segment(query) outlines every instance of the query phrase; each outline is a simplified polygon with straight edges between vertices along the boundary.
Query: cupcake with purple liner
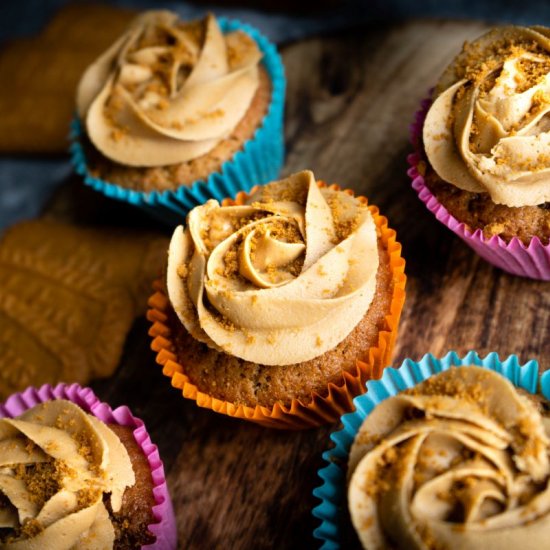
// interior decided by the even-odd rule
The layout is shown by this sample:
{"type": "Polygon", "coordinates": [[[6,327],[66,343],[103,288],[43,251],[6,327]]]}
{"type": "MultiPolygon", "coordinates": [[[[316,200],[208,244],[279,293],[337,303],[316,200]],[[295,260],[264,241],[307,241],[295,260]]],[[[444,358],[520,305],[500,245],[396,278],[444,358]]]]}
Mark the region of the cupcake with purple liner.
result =
{"type": "Polygon", "coordinates": [[[451,352],[441,359],[426,354],[419,363],[408,359],[397,369],[387,368],[380,380],[367,382],[367,393],[355,399],[356,412],[342,416],[343,428],[330,436],[336,445],[323,455],[328,465],[318,472],[324,483],[313,492],[322,501],[312,513],[323,521],[313,534],[323,541],[322,548],[361,548],[361,542],[365,548],[515,548],[519,546],[517,536],[525,548],[545,547],[540,543],[550,524],[549,461],[550,440],[547,432],[550,389],[549,378],[543,375],[540,381],[541,395],[534,395],[539,388],[538,364],[534,360],[521,365],[515,355],[501,361],[495,352],[482,359],[473,351],[463,357],[451,352]]]}
{"type": "Polygon", "coordinates": [[[12,395],[0,408],[0,457],[3,466],[0,478],[0,516],[2,520],[0,531],[0,547],[8,549],[34,549],[108,548],[119,549],[149,548],[160,550],[176,549],[176,524],[162,465],[156,446],[152,444],[142,421],[132,415],[127,407],[112,408],[98,400],[91,390],[77,385],[60,384],[54,387],[47,385],[12,395]]]}
{"type": "Polygon", "coordinates": [[[137,205],[171,222],[176,222],[192,207],[210,198],[222,198],[250,188],[253,184],[270,181],[277,176],[283,161],[283,117],[285,82],[282,62],[274,47],[253,28],[235,21],[218,20],[211,14],[198,21],[183,22],[175,13],[165,11],[149,11],[136,18],[123,36],[85,71],[77,91],[78,118],[73,125],[73,163],[87,184],[111,197],[137,205]]]}
{"type": "Polygon", "coordinates": [[[414,188],[432,213],[487,261],[513,274],[550,281],[550,30],[543,27],[519,27],[509,26],[494,29],[473,42],[465,44],[462,51],[441,76],[430,101],[424,101],[412,127],[412,139],[417,151],[408,158],[414,188]]]}

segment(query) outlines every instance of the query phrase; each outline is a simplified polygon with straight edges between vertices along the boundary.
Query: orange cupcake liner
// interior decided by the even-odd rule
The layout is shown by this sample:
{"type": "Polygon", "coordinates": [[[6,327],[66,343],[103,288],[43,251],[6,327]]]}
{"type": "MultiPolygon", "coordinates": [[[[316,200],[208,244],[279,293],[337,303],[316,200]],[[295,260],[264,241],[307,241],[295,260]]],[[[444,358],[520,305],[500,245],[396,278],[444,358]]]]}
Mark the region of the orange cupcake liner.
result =
{"type": "MultiPolygon", "coordinates": [[[[341,415],[354,409],[353,398],[366,392],[366,380],[380,378],[385,366],[390,363],[405,297],[405,261],[401,256],[401,245],[396,238],[396,232],[388,226],[388,220],[380,214],[376,206],[368,205],[378,231],[378,235],[389,254],[389,264],[392,275],[393,289],[389,313],[384,320],[384,327],[379,333],[377,344],[369,349],[367,362],[356,360],[356,372],[344,372],[341,384],[328,383],[326,396],[312,392],[310,401],[306,403],[294,398],[288,406],[276,402],[271,408],[258,405],[254,407],[241,404],[236,404],[216,398],[201,391],[191,381],[186,374],[185,366],[178,362],[171,339],[172,333],[168,320],[171,305],[160,280],[153,282],[154,294],[149,298],[147,318],[152,324],[148,333],[152,338],[151,347],[156,353],[156,361],[163,369],[163,374],[171,379],[172,386],[180,390],[184,398],[196,401],[197,405],[231,417],[254,422],[267,427],[282,429],[306,429],[336,422],[341,415]]],[[[250,195],[241,191],[234,199],[224,199],[223,206],[242,205],[250,195]]],[[[328,187],[335,190],[341,190],[338,185],[318,182],[320,187],[328,187]]],[[[366,197],[357,197],[362,203],[368,204],[366,197]]],[[[347,194],[354,195],[353,190],[344,190],[347,194]]]]}

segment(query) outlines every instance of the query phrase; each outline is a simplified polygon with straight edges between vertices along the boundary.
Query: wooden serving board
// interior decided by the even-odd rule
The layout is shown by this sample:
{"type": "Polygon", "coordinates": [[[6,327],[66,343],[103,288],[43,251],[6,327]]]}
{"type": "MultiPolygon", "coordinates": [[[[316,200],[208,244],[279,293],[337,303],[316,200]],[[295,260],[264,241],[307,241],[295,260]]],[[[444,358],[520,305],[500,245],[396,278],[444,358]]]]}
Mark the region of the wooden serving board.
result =
{"type": "MultiPolygon", "coordinates": [[[[287,160],[284,174],[310,167],[318,178],[352,188],[376,204],[397,231],[407,263],[407,297],[394,356],[395,366],[407,357],[418,359],[427,352],[440,356],[452,349],[462,353],[474,348],[482,354],[497,350],[502,357],[515,352],[523,360],[537,357],[543,369],[550,365],[550,284],[510,276],[484,262],[430,214],[410,187],[405,156],[412,150],[408,140],[409,127],[419,103],[464,41],[478,36],[487,27],[480,22],[418,21],[373,25],[333,36],[310,39],[282,47],[288,82],[286,117],[287,160]]],[[[176,511],[181,549],[223,548],[240,549],[318,547],[311,533],[318,523],[310,514],[317,501],[310,493],[320,483],[316,472],[322,465],[321,453],[329,446],[329,434],[336,426],[301,432],[274,431],[218,415],[182,398],[163,376],[149,348],[148,322],[139,319],[128,338],[122,364],[113,378],[92,384],[100,397],[113,405],[128,404],[135,414],[143,418],[163,458],[176,511]]],[[[48,216],[93,221],[114,218],[120,223],[153,224],[128,207],[107,200],[73,180],[64,186],[48,209],[48,216]]]]}

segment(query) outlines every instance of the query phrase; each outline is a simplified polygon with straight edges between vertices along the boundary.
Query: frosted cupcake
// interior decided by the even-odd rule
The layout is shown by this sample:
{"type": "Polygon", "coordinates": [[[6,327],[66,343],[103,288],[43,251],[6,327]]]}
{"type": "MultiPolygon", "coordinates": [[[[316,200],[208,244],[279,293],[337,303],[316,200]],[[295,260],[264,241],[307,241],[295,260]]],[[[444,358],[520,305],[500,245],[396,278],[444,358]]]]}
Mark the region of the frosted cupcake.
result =
{"type": "Polygon", "coordinates": [[[539,402],[517,392],[512,383],[493,371],[470,366],[453,368],[383,402],[365,420],[351,449],[348,471],[349,476],[348,501],[352,521],[364,548],[427,549],[431,548],[498,549],[516,548],[535,549],[544,547],[550,523],[550,442],[539,402]]]}
{"type": "Polygon", "coordinates": [[[403,298],[404,279],[398,249],[378,215],[362,201],[336,188],[319,187],[312,173],[305,170],[284,180],[260,187],[239,204],[225,206],[211,200],[189,213],[186,227],[176,227],[169,249],[167,289],[171,305],[177,316],[167,319],[176,372],[201,394],[229,405],[224,412],[241,410],[240,415],[272,420],[274,409],[303,411],[288,421],[296,427],[302,423],[313,424],[335,417],[353,394],[361,392],[364,380],[379,373],[391,351],[403,298]],[[340,394],[339,403],[333,403],[333,391],[340,394]]]}
{"type": "Polygon", "coordinates": [[[549,250],[550,230],[550,93],[550,30],[542,27],[502,27],[493,30],[471,43],[466,43],[462,51],[445,71],[434,90],[433,101],[426,105],[413,131],[415,140],[423,123],[422,140],[426,163],[422,159],[421,150],[411,159],[415,188],[433,213],[484,257],[496,265],[513,273],[544,279],[550,278],[549,250]]]}
{"type": "Polygon", "coordinates": [[[521,547],[532,549],[543,547],[549,520],[550,441],[548,429],[548,377],[539,377],[539,366],[536,360],[521,364],[515,355],[501,361],[495,352],[482,359],[473,351],[461,357],[451,352],[439,360],[429,353],[417,362],[407,358],[398,369],[386,368],[381,380],[367,382],[367,394],[355,398],[356,411],[342,417],[342,429],[330,436],[334,444],[323,456],[328,465],[318,473],[324,482],[313,494],[323,501],[312,512],[323,521],[314,534],[325,542],[323,548],[404,548],[503,549],[521,547]]]}
{"type": "Polygon", "coordinates": [[[100,403],[89,389],[61,384],[55,387],[44,386],[37,390],[33,388],[12,396],[0,408],[0,460],[2,464],[0,479],[0,514],[1,518],[0,547],[8,549],[116,549],[154,548],[168,550],[176,547],[174,518],[161,462],[141,422],[122,407],[113,411],[107,405],[100,403]]]}
{"type": "Polygon", "coordinates": [[[86,70],[78,86],[77,103],[80,125],[76,127],[75,163],[90,184],[112,196],[138,204],[142,201],[149,206],[184,208],[188,201],[200,202],[198,197],[234,194],[240,189],[249,188],[255,176],[261,181],[274,176],[282,164],[282,114],[284,94],[284,77],[280,60],[274,48],[254,30],[236,23],[218,22],[212,14],[199,21],[182,22],[174,12],[150,11],[136,18],[124,35],[86,70]]]}

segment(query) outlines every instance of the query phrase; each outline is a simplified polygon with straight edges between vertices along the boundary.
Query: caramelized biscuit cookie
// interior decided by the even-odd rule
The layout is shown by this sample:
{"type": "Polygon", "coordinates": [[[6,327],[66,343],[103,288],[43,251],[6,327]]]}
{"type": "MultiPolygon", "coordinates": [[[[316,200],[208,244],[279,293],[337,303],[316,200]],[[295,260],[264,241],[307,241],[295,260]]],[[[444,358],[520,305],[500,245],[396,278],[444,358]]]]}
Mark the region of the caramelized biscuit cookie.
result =
{"type": "Polygon", "coordinates": [[[67,148],[67,132],[74,113],[74,93],[79,79],[83,71],[122,31],[135,14],[130,11],[108,6],[80,5],[70,5],[61,10],[39,36],[10,42],[0,53],[0,80],[4,84],[0,89],[0,152],[65,152],[67,148]]]}
{"type": "MultiPolygon", "coordinates": [[[[71,348],[77,350],[83,367],[78,367],[74,373],[63,371],[63,377],[49,376],[47,382],[55,382],[59,380],[88,382],[93,376],[110,376],[118,364],[126,336],[134,319],[131,297],[126,289],[107,286],[106,282],[74,269],[71,265],[63,266],[59,263],[35,257],[31,254],[20,252],[12,254],[3,250],[0,253],[0,276],[3,282],[3,290],[11,295],[16,296],[20,311],[25,311],[25,316],[37,319],[35,324],[22,323],[21,330],[31,332],[30,336],[40,340],[46,327],[55,330],[71,348]]],[[[40,369],[44,358],[38,353],[30,358],[40,369]]],[[[37,384],[32,380],[22,385],[37,384]]]]}
{"type": "Polygon", "coordinates": [[[16,296],[8,292],[2,287],[0,291],[0,348],[3,352],[0,356],[0,398],[4,399],[10,394],[31,385],[37,386],[61,380],[84,382],[90,378],[89,366],[82,350],[54,326],[49,323],[47,318],[33,312],[16,296]]]}
{"type": "Polygon", "coordinates": [[[168,239],[160,234],[134,230],[82,227],[50,220],[38,219],[18,224],[7,231],[0,244],[0,259],[4,253],[9,255],[9,262],[16,264],[32,261],[24,258],[26,253],[61,267],[70,265],[72,270],[85,273],[96,279],[104,281],[110,286],[122,287],[128,290],[132,298],[134,315],[144,314],[152,280],[159,276],[166,258],[168,239]]]}
{"type": "Polygon", "coordinates": [[[0,397],[27,386],[61,381],[87,383],[93,378],[111,376],[120,360],[126,336],[136,316],[143,313],[151,282],[160,272],[168,240],[158,234],[126,230],[122,231],[81,227],[45,220],[35,220],[12,226],[0,243],[0,333],[3,352],[0,356],[0,397]]]}

